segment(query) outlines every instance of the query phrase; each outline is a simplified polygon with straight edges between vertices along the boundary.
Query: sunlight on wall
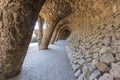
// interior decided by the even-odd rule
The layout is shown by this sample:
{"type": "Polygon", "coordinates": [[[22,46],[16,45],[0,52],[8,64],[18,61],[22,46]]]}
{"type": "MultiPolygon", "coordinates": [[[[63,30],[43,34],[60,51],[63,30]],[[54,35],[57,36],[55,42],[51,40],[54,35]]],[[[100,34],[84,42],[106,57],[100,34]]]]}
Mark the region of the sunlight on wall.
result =
{"type": "Polygon", "coordinates": [[[46,23],[44,21],[43,28],[44,29],[46,29],[46,23]]]}
{"type": "Polygon", "coordinates": [[[39,29],[38,26],[38,20],[35,25],[34,31],[35,30],[39,29]]]}

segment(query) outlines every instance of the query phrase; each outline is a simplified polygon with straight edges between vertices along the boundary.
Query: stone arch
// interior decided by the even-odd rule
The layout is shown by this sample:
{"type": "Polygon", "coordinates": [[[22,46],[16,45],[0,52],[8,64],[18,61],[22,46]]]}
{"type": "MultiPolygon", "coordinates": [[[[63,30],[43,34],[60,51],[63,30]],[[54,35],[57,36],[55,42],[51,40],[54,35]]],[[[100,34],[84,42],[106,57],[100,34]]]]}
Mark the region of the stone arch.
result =
{"type": "Polygon", "coordinates": [[[65,25],[69,23],[68,22],[66,19],[67,15],[66,17],[60,20],[57,24],[54,30],[53,34],[51,38],[50,44],[53,44],[55,41],[55,39],[60,28],[65,25]]]}
{"type": "Polygon", "coordinates": [[[55,38],[55,42],[59,40],[59,39],[62,34],[61,35],[62,31],[67,30],[69,30],[71,34],[71,31],[69,27],[66,25],[62,26],[59,28],[59,29],[55,38]]]}
{"type": "Polygon", "coordinates": [[[43,28],[44,22],[44,18],[42,18],[39,14],[38,19],[38,27],[39,25],[38,30],[38,37],[37,35],[38,39],[38,48],[40,46],[43,36],[43,28]]]}
{"type": "Polygon", "coordinates": [[[63,29],[61,32],[61,34],[58,39],[59,40],[65,40],[70,36],[71,32],[67,29],[63,29]]]}
{"type": "Polygon", "coordinates": [[[45,14],[46,9],[47,10],[49,10],[44,7],[43,7],[43,11],[42,9],[41,14],[45,20],[47,24],[47,27],[45,31],[44,35],[42,39],[41,45],[38,47],[41,49],[47,49],[51,39],[52,35],[57,24],[60,20],[67,16],[71,14],[71,8],[70,3],[66,1],[64,2],[63,2],[59,0],[57,1],[52,1],[52,4],[50,0],[50,3],[49,1],[43,6],[47,5],[55,5],[57,3],[59,4],[56,6],[48,6],[51,7],[55,8],[54,9],[53,12],[50,12],[45,14]],[[64,6],[63,8],[61,5],[61,4],[64,6]],[[58,7],[56,8],[53,7],[58,7]]]}

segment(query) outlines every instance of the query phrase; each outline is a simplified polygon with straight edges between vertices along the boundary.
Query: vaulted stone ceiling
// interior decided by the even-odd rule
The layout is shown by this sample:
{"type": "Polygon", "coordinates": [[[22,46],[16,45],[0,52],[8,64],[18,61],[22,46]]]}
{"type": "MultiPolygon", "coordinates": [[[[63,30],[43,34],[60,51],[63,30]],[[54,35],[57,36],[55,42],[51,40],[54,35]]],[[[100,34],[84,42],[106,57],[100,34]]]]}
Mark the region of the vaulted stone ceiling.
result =
{"type": "Polygon", "coordinates": [[[96,24],[94,23],[98,21],[98,20],[103,18],[109,16],[113,14],[118,10],[119,10],[119,5],[120,1],[116,0],[63,0],[65,1],[61,0],[47,0],[42,9],[40,13],[40,15],[44,18],[46,22],[50,22],[52,20],[57,22],[57,21],[65,19],[65,20],[69,22],[69,27],[75,27],[71,29],[73,29],[73,30],[82,26],[87,25],[87,23],[96,24]]]}
{"type": "MultiPolygon", "coordinates": [[[[42,42],[41,46],[46,45],[46,47],[41,47],[41,49],[46,49],[49,43],[51,37],[53,33],[51,32],[54,32],[54,28],[57,28],[57,26],[61,27],[61,25],[64,26],[72,32],[77,31],[78,31],[82,28],[81,27],[85,29],[86,31],[87,29],[91,32],[93,32],[93,27],[97,27],[95,26],[102,22],[103,21],[105,17],[109,17],[109,16],[113,15],[118,12],[120,8],[119,5],[120,1],[116,0],[63,0],[65,1],[61,0],[47,0],[45,4],[44,4],[42,9],[40,13],[40,16],[42,16],[47,24],[48,30],[46,30],[46,36],[45,36],[46,38],[45,39],[43,35],[43,42],[42,42]],[[47,42],[44,42],[45,41],[47,42]]],[[[84,34],[88,34],[86,33],[81,33],[84,34]]]]}
{"type": "Polygon", "coordinates": [[[46,45],[45,47],[40,48],[42,49],[46,49],[48,45],[44,42],[45,41],[52,43],[54,43],[56,40],[54,36],[57,36],[62,33],[61,30],[64,29],[71,31],[71,34],[67,40],[66,43],[67,48],[69,57],[72,65],[75,72],[76,79],[81,80],[91,80],[95,79],[100,80],[119,80],[120,78],[120,72],[118,69],[114,69],[120,67],[119,63],[119,58],[120,52],[119,54],[120,38],[120,31],[119,33],[120,27],[120,1],[118,0],[63,0],[48,0],[43,6],[43,7],[40,13],[40,16],[42,16],[47,24],[48,30],[45,31],[46,35],[43,36],[43,44],[40,46],[46,45]],[[48,34],[46,34],[50,31],[52,31],[48,34]],[[50,29],[53,28],[52,30],[50,29]]]}

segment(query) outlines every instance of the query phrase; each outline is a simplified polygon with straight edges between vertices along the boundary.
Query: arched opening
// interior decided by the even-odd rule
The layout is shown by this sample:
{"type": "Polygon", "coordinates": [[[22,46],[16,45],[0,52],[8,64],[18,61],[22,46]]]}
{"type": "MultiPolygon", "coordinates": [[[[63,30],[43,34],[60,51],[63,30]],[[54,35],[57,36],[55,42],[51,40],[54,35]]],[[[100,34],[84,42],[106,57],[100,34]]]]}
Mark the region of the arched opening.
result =
{"type": "Polygon", "coordinates": [[[38,42],[38,38],[39,26],[38,21],[36,21],[34,28],[33,35],[32,33],[31,43],[35,43],[38,42]]]}
{"type": "Polygon", "coordinates": [[[61,36],[60,34],[59,40],[65,40],[70,36],[71,32],[68,30],[64,30],[62,31],[61,32],[61,36]]]}
{"type": "Polygon", "coordinates": [[[32,36],[31,43],[37,43],[37,41],[39,45],[40,45],[44,32],[46,28],[46,22],[44,20],[44,18],[43,18],[39,15],[35,25],[34,28],[33,35],[32,36]]]}

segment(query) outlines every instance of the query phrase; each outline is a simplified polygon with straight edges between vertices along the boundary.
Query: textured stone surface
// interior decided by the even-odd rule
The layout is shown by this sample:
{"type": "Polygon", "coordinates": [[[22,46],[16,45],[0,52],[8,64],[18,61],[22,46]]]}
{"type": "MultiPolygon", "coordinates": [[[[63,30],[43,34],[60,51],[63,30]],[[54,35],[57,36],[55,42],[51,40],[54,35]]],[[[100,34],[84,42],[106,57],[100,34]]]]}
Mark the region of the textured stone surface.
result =
{"type": "Polygon", "coordinates": [[[82,69],[83,74],[87,76],[91,74],[91,72],[92,74],[95,69],[95,66],[89,63],[85,64],[83,64],[82,69]]]}
{"type": "Polygon", "coordinates": [[[101,72],[99,70],[95,70],[90,76],[89,80],[97,80],[100,75],[101,77],[101,72]]]}
{"type": "Polygon", "coordinates": [[[109,68],[108,67],[105,63],[99,62],[96,64],[96,68],[97,67],[99,71],[104,72],[109,72],[109,68]]]}
{"type": "Polygon", "coordinates": [[[120,60],[120,53],[117,53],[116,56],[116,58],[119,62],[120,60]]]}
{"type": "Polygon", "coordinates": [[[115,78],[119,78],[120,80],[120,62],[116,63],[112,63],[112,70],[111,68],[110,72],[115,78]]]}
{"type": "Polygon", "coordinates": [[[113,76],[111,74],[105,73],[98,79],[101,80],[114,80],[113,76]]]}
{"type": "Polygon", "coordinates": [[[40,16],[38,16],[38,26],[39,24],[38,28],[39,26],[38,33],[38,45],[39,43],[38,48],[41,44],[43,36],[43,31],[44,33],[43,29],[44,19],[40,16]]]}
{"type": "Polygon", "coordinates": [[[26,1],[20,0],[0,0],[0,66],[0,78],[1,80],[5,80],[16,75],[16,74],[20,72],[23,61],[27,51],[28,45],[29,45],[32,34],[33,29],[35,21],[36,21],[37,17],[42,6],[45,0],[35,0],[37,1],[29,0],[31,1],[25,0],[26,1]]]}
{"type": "MultiPolygon", "coordinates": [[[[72,18],[72,22],[67,26],[74,30],[71,34],[69,38],[67,39],[66,43],[68,54],[69,57],[71,62],[74,66],[73,68],[77,67],[77,69],[75,69],[75,73],[79,70],[84,70],[83,74],[82,71],[79,76],[75,79],[78,80],[89,80],[91,75],[92,76],[93,76],[95,70],[96,72],[96,70],[103,73],[98,76],[94,76],[94,79],[97,80],[101,77],[101,78],[105,78],[102,80],[110,80],[104,77],[107,76],[111,78],[109,79],[113,80],[115,77],[110,74],[110,70],[115,70],[111,69],[112,67],[111,63],[114,63],[119,62],[119,49],[118,51],[120,44],[120,21],[119,23],[120,17],[120,6],[118,5],[119,1],[110,0],[106,1],[104,0],[94,1],[87,1],[87,0],[84,2],[80,1],[80,2],[78,2],[80,5],[79,4],[80,10],[77,6],[78,10],[78,11],[75,12],[72,18]],[[84,67],[81,66],[86,65],[89,63],[94,65],[99,63],[99,65],[94,67],[96,68],[91,72],[87,71],[88,69],[84,67]],[[84,74],[85,71],[88,72],[89,75],[84,74]],[[104,76],[102,76],[102,74],[104,74],[106,75],[104,76]],[[86,5],[88,7],[85,7],[85,3],[86,5]],[[77,26],[73,28],[72,28],[73,26],[77,26]],[[82,7],[81,4],[79,3],[82,3],[82,7]],[[80,16],[82,18],[79,18],[80,16]],[[105,74],[107,72],[108,74],[105,74]],[[89,3],[91,2],[91,4],[89,3]],[[104,10],[103,8],[104,6],[104,10]],[[108,4],[110,5],[107,5],[108,4]],[[79,17],[78,16],[79,14],[79,17]]],[[[119,73],[120,72],[116,73],[119,74],[119,73]]],[[[68,21],[70,21],[69,19],[68,21]]]]}
{"type": "Polygon", "coordinates": [[[102,55],[101,54],[100,61],[108,64],[115,62],[115,57],[113,57],[113,54],[109,53],[106,54],[106,53],[102,55]]]}
{"type": "Polygon", "coordinates": [[[84,74],[81,74],[78,78],[78,80],[87,80],[87,79],[84,74]]]}

